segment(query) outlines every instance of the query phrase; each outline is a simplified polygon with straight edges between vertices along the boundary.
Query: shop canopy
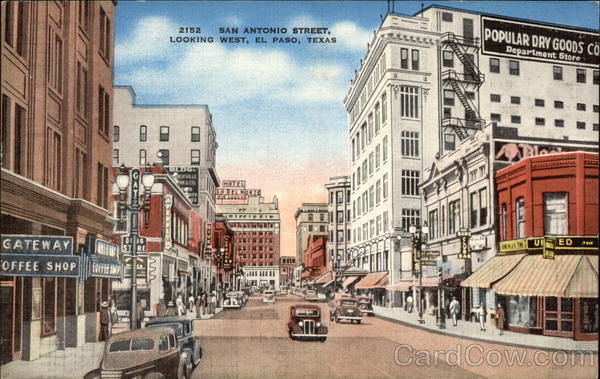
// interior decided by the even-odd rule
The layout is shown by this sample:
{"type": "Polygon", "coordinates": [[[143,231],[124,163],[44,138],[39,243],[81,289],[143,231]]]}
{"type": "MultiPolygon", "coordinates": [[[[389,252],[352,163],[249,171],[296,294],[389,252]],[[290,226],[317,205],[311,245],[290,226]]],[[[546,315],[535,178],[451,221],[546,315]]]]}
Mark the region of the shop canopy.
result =
{"type": "Polygon", "coordinates": [[[346,278],[342,284],[342,287],[345,288],[346,288],[353,283],[358,279],[358,276],[351,276],[347,278],[346,278]]]}
{"type": "Polygon", "coordinates": [[[408,291],[410,287],[414,285],[414,284],[411,279],[411,281],[402,281],[396,284],[386,286],[386,289],[392,291],[408,291]]]}
{"type": "Polygon", "coordinates": [[[334,276],[333,272],[329,271],[321,275],[316,278],[314,283],[317,284],[324,284],[334,280],[334,276]]]}
{"type": "Polygon", "coordinates": [[[380,288],[384,288],[387,284],[388,272],[376,272],[374,273],[369,273],[358,282],[355,286],[356,289],[365,289],[380,288]]]}
{"type": "Polygon", "coordinates": [[[465,280],[461,282],[461,287],[486,288],[490,288],[491,284],[501,279],[513,270],[526,255],[527,254],[515,254],[513,255],[499,255],[492,258],[488,261],[474,273],[465,280]]]}
{"type": "MultiPolygon", "coordinates": [[[[438,287],[439,283],[439,279],[436,277],[424,277],[422,280],[422,287],[438,287]]],[[[419,280],[417,277],[412,283],[413,286],[418,287],[419,287],[419,280]]]]}
{"type": "Polygon", "coordinates": [[[598,273],[595,269],[592,261],[597,262],[597,257],[582,255],[568,255],[556,255],[554,259],[546,259],[541,255],[528,255],[518,264],[516,268],[492,287],[498,294],[518,296],[573,297],[581,297],[598,298],[598,273]]]}

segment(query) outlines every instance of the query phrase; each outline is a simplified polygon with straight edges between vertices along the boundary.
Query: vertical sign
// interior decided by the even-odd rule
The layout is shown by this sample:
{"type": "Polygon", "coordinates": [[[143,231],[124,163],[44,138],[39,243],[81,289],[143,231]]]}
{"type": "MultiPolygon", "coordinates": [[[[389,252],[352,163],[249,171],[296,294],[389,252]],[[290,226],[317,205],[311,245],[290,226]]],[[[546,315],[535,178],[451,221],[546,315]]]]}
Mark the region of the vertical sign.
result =
{"type": "Polygon", "coordinates": [[[164,248],[169,249],[172,247],[171,228],[172,227],[171,222],[171,211],[172,203],[173,199],[171,195],[164,195],[164,206],[165,210],[164,215],[164,248]]]}

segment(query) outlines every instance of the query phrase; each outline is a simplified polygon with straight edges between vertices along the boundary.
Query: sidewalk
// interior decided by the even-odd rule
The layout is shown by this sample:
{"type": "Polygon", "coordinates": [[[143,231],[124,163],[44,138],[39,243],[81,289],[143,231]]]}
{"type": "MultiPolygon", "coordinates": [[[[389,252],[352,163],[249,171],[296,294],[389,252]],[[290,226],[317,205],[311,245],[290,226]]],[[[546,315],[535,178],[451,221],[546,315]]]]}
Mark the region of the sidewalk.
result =
{"type": "Polygon", "coordinates": [[[480,326],[478,322],[458,320],[457,326],[453,326],[451,319],[446,319],[446,329],[440,329],[436,324],[436,317],[428,314],[423,315],[425,322],[423,325],[418,323],[418,312],[416,311],[409,313],[400,308],[389,308],[374,305],[373,309],[376,316],[386,320],[429,331],[435,333],[449,335],[473,340],[517,346],[554,350],[577,351],[590,351],[598,353],[598,341],[577,341],[567,338],[527,334],[511,332],[505,330],[503,335],[499,335],[499,331],[496,327],[494,322],[488,318],[486,325],[487,332],[480,331],[480,326]]]}
{"type": "Polygon", "coordinates": [[[15,378],[42,379],[68,379],[75,378],[79,379],[83,378],[85,374],[99,367],[102,357],[104,349],[104,342],[98,342],[94,343],[87,343],[80,347],[76,348],[67,348],[64,350],[57,350],[41,357],[33,361],[22,361],[24,360],[13,361],[0,366],[0,377],[3,379],[15,378]]]}

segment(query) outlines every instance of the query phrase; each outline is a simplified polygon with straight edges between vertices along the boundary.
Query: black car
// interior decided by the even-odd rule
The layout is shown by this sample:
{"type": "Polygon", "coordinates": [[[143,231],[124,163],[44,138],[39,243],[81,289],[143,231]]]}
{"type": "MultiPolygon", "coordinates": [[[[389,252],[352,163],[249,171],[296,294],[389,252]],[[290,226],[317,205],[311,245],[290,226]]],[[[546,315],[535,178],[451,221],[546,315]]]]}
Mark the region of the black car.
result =
{"type": "Polygon", "coordinates": [[[181,317],[159,317],[151,320],[146,323],[146,328],[161,327],[168,327],[175,331],[179,348],[182,356],[185,352],[186,360],[185,374],[186,378],[190,378],[193,368],[199,363],[202,356],[202,350],[198,343],[194,338],[193,333],[193,322],[189,319],[181,317]]]}

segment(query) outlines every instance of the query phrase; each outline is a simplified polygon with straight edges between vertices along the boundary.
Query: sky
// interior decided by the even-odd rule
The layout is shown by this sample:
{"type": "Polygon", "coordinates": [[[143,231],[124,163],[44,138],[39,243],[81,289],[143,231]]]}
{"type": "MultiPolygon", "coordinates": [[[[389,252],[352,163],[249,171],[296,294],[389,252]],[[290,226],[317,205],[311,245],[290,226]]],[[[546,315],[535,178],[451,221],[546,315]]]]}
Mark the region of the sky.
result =
{"type": "MultiPolygon", "coordinates": [[[[261,188],[266,201],[278,196],[282,223],[281,255],[295,255],[295,232],[294,211],[304,202],[326,202],[325,185],[330,177],[349,174],[348,123],[343,101],[352,79],[388,6],[385,1],[119,1],[116,10],[114,84],[134,86],[138,104],[207,104],[213,116],[213,124],[217,134],[217,171],[220,179],[246,179],[248,188],[261,188]],[[300,43],[281,43],[271,41],[274,36],[293,37],[292,27],[326,27],[330,34],[320,36],[337,39],[335,43],[307,43],[306,36],[300,36],[300,43]],[[241,34],[245,27],[288,28],[287,35],[241,34]],[[213,43],[169,42],[179,37],[212,37],[213,43]],[[249,43],[219,43],[219,37],[250,37],[249,43]],[[238,27],[239,34],[221,34],[219,29],[238,27]],[[179,33],[185,26],[201,33],[179,33]],[[256,37],[263,36],[268,43],[254,43],[256,37]]],[[[598,29],[598,2],[551,1],[547,2],[494,1],[432,2],[395,1],[395,12],[410,15],[429,5],[434,4],[521,18],[598,29]]]]}

